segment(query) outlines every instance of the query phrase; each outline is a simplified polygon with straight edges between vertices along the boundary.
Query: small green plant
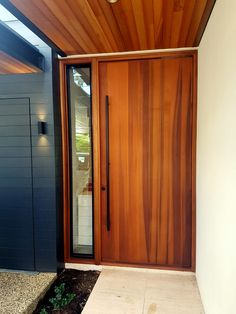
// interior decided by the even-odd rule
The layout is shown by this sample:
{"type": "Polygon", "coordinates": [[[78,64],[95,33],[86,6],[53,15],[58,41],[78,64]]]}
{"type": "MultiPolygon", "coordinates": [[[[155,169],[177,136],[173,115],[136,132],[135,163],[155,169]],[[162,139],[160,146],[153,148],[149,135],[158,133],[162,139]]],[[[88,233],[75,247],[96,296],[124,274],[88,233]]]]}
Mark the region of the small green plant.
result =
{"type": "MultiPolygon", "coordinates": [[[[65,293],[65,283],[63,283],[60,285],[55,287],[54,292],[55,292],[55,296],[54,298],[50,298],[49,301],[53,306],[53,309],[56,310],[62,309],[63,307],[67,305],[74,299],[76,295],[73,293],[65,293]]],[[[44,314],[43,312],[42,314],[44,314]]]]}
{"type": "Polygon", "coordinates": [[[43,307],[40,311],[40,314],[48,314],[47,310],[44,308],[43,307]]]}
{"type": "Polygon", "coordinates": [[[76,151],[82,153],[88,153],[90,150],[90,138],[89,134],[84,134],[78,133],[80,134],[76,134],[76,151]]]}

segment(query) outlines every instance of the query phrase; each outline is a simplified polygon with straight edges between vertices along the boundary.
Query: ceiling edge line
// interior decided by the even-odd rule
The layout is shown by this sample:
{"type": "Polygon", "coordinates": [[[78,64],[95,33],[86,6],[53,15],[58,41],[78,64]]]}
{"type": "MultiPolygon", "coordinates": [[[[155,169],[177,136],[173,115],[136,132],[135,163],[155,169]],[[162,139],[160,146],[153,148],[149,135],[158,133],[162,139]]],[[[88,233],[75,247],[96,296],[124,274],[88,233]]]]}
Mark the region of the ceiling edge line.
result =
{"type": "Polygon", "coordinates": [[[197,32],[194,42],[194,45],[199,46],[200,44],[206,29],[211,16],[214,8],[216,4],[216,0],[209,0],[207,3],[202,16],[197,32]]]}

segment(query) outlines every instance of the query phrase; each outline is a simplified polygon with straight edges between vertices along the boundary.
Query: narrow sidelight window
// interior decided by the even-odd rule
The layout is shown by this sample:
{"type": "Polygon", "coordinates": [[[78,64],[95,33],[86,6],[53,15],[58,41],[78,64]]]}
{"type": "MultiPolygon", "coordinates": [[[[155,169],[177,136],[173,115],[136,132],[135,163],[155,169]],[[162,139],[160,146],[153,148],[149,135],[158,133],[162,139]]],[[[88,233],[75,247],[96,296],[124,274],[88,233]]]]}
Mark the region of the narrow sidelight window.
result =
{"type": "Polygon", "coordinates": [[[92,151],[92,139],[91,116],[91,65],[84,65],[67,66],[68,89],[70,140],[71,194],[71,255],[81,257],[93,257],[93,176],[92,151]]]}

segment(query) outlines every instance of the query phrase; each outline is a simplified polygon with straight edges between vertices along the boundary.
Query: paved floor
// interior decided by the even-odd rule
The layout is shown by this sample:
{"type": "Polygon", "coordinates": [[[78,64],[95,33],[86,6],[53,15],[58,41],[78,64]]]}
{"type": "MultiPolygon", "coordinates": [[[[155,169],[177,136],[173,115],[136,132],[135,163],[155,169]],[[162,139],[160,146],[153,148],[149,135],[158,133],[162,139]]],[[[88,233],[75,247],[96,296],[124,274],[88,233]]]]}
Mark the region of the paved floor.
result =
{"type": "Polygon", "coordinates": [[[103,269],[101,274],[87,302],[82,314],[166,314],[199,314],[204,312],[200,298],[195,276],[189,273],[183,274],[166,273],[158,271],[138,271],[107,269],[103,269]]]}
{"type": "Polygon", "coordinates": [[[52,273],[42,273],[34,274],[26,273],[0,272],[0,314],[27,314],[32,312],[32,307],[34,307],[35,303],[45,290],[48,286],[55,278],[56,274],[52,273]]]}

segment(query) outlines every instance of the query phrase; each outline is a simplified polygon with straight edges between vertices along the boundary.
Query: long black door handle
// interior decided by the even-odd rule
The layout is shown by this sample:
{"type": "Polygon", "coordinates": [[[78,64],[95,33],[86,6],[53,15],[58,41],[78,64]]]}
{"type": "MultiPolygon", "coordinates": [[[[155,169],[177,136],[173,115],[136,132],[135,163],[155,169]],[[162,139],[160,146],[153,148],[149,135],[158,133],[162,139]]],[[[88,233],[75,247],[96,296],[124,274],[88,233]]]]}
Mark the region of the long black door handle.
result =
{"type": "Polygon", "coordinates": [[[106,183],[107,187],[106,196],[107,196],[106,201],[106,211],[107,209],[106,223],[107,231],[110,231],[110,175],[109,170],[110,170],[109,151],[109,97],[110,96],[106,95],[106,183]]]}

